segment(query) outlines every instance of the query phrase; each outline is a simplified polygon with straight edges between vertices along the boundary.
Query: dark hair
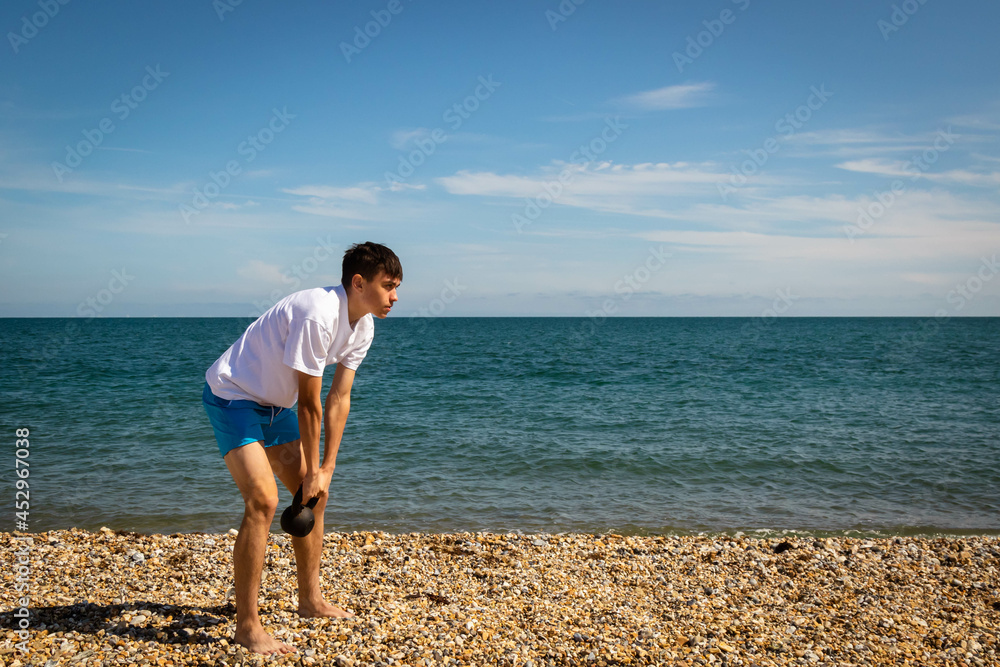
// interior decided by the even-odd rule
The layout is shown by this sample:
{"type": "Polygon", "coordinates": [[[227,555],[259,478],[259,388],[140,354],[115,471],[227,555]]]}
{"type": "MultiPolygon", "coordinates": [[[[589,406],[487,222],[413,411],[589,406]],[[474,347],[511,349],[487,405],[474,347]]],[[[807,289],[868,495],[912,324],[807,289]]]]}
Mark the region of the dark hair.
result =
{"type": "Polygon", "coordinates": [[[390,278],[402,280],[402,270],[400,261],[393,251],[383,245],[369,242],[352,245],[344,254],[342,266],[342,284],[345,289],[349,288],[354,275],[359,274],[367,281],[372,281],[380,271],[384,271],[390,278]]]}

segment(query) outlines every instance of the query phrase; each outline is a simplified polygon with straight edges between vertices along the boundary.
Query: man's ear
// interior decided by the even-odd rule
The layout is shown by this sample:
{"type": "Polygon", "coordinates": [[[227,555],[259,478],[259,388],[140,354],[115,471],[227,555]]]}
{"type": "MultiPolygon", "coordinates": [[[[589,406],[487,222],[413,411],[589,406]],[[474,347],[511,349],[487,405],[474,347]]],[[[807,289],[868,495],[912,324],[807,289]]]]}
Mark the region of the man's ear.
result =
{"type": "Polygon", "coordinates": [[[351,283],[353,288],[359,292],[363,290],[364,281],[363,277],[359,274],[354,274],[351,283]]]}

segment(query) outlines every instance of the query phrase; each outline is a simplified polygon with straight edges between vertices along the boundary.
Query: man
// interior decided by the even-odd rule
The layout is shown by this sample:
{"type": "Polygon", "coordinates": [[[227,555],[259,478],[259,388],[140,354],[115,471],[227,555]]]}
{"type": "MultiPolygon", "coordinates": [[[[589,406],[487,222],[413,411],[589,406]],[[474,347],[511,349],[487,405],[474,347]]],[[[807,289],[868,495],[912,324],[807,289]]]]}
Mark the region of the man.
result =
{"type": "Polygon", "coordinates": [[[298,613],[304,617],[349,617],[353,614],[324,600],[318,581],[323,538],[324,510],[338,450],[348,415],[353,378],[372,342],[374,330],[372,315],[384,319],[397,299],[396,291],[403,277],[399,258],[387,247],[372,243],[354,244],[343,256],[342,285],[304,290],[285,297],[248,327],[246,331],[207,371],[203,399],[221,454],[243,497],[246,507],[233,552],[237,616],[235,642],[261,654],[288,653],[296,649],[271,637],[259,622],[258,596],[269,531],[279,501],[275,475],[294,494],[301,484],[303,502],[316,497],[314,529],[304,538],[292,538],[296,562],[299,598],[298,613]],[[331,363],[337,365],[325,404],[325,448],[322,464],[319,455],[320,428],[324,421],[321,393],[324,368],[331,363]],[[298,416],[290,409],[298,401],[298,416]]]}

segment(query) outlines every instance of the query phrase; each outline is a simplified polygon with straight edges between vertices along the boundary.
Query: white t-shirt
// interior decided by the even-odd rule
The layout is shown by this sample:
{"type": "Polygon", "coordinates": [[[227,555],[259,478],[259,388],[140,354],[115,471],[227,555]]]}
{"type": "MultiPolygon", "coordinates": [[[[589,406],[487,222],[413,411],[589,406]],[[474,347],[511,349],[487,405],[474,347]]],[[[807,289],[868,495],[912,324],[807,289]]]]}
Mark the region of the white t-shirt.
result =
{"type": "Polygon", "coordinates": [[[347,297],[342,284],[331,287],[315,288],[293,293],[282,299],[250,325],[244,333],[206,372],[206,380],[216,396],[228,400],[250,400],[261,404],[290,408],[297,402],[298,386],[296,370],[315,376],[322,376],[326,365],[339,363],[349,369],[356,370],[364,358],[372,342],[374,333],[373,317],[367,313],[352,329],[349,322],[347,297]]]}

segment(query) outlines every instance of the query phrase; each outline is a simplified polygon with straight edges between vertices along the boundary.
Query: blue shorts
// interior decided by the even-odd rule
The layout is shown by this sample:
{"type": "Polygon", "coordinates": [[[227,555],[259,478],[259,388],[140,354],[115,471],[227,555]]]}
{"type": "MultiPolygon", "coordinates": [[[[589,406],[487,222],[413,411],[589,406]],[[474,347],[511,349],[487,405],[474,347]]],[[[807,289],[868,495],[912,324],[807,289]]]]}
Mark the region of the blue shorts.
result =
{"type": "Polygon", "coordinates": [[[224,457],[230,450],[258,441],[262,442],[264,447],[269,447],[284,444],[299,439],[300,435],[297,417],[292,409],[273,406],[265,406],[249,400],[228,400],[220,398],[212,393],[210,386],[206,381],[203,392],[203,404],[214,431],[220,453],[224,457]]]}

